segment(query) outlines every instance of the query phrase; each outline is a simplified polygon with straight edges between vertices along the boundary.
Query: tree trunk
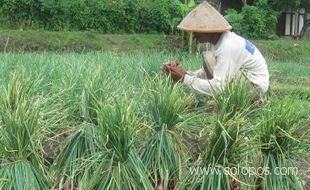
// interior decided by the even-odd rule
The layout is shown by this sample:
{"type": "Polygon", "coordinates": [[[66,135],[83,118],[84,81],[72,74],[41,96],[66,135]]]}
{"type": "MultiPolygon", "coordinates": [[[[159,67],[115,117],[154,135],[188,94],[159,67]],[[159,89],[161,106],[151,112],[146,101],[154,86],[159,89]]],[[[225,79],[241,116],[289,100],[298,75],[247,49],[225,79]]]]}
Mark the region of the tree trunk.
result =
{"type": "Polygon", "coordinates": [[[247,5],[247,0],[242,0],[243,4],[243,6],[247,5]]]}
{"type": "Polygon", "coordinates": [[[193,41],[193,32],[190,32],[189,35],[189,40],[188,38],[189,42],[188,40],[189,53],[193,53],[192,52],[193,47],[192,49],[193,41]]]}

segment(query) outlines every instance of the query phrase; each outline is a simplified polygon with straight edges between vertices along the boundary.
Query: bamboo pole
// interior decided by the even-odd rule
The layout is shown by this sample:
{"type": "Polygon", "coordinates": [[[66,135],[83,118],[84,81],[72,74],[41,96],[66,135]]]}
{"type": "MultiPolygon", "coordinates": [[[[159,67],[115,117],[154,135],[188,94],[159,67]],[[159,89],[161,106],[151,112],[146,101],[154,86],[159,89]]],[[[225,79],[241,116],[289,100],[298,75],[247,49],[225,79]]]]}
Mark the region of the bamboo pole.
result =
{"type": "Polygon", "coordinates": [[[189,53],[192,53],[193,39],[193,32],[190,32],[189,35],[189,39],[188,43],[189,53]]]}

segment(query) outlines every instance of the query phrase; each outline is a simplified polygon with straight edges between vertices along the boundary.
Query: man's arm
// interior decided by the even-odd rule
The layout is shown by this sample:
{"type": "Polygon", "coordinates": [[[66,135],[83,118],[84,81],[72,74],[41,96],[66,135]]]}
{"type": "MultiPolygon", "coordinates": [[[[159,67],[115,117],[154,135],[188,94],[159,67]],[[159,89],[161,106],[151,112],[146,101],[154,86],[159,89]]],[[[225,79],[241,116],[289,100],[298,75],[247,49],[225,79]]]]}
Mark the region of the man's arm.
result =
{"type": "Polygon", "coordinates": [[[194,76],[198,78],[206,79],[207,76],[206,75],[204,68],[201,68],[201,69],[194,71],[187,71],[186,73],[191,76],[194,76]]]}
{"type": "Polygon", "coordinates": [[[203,60],[203,64],[202,68],[196,71],[192,72],[187,72],[189,75],[194,76],[198,78],[205,79],[209,79],[209,80],[213,79],[213,69],[211,68],[211,64],[212,63],[213,67],[215,64],[215,59],[212,57],[210,56],[213,56],[213,52],[206,52],[202,54],[203,60]],[[210,60],[211,62],[210,64],[210,60]]]}
{"type": "Polygon", "coordinates": [[[221,90],[219,89],[222,85],[222,80],[218,80],[212,79],[210,80],[206,79],[202,79],[195,77],[187,75],[186,76],[185,74],[183,83],[187,86],[188,86],[190,90],[194,92],[199,94],[211,96],[215,94],[221,90]]]}
{"type": "Polygon", "coordinates": [[[230,79],[235,77],[236,73],[238,72],[240,68],[240,64],[236,63],[235,62],[232,58],[231,53],[231,48],[229,47],[224,50],[218,55],[213,74],[213,79],[209,80],[197,78],[198,77],[187,75],[187,73],[184,77],[184,84],[186,85],[193,91],[200,94],[207,95],[211,96],[219,92],[225,87],[225,83],[230,79]]]}

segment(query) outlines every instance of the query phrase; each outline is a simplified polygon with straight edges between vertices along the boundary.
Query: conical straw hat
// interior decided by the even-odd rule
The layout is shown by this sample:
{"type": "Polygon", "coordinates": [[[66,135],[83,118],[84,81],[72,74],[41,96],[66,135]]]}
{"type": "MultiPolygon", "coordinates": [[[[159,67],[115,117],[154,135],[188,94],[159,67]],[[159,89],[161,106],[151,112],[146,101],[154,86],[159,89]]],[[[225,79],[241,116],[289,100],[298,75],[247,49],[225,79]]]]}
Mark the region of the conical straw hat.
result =
{"type": "Polygon", "coordinates": [[[227,22],[223,16],[214,8],[209,4],[207,2],[203,2],[189,13],[182,21],[178,26],[178,29],[186,31],[190,31],[200,33],[212,33],[223,32],[232,29],[231,25],[227,22]]]}

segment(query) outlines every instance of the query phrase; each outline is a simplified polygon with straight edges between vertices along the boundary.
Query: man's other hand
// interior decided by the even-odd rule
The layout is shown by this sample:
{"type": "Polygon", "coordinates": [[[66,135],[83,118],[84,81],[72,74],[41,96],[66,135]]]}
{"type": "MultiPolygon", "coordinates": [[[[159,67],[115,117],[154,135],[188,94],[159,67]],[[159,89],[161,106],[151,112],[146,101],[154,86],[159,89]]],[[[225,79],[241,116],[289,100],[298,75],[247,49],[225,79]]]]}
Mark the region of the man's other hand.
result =
{"type": "Polygon", "coordinates": [[[177,82],[177,81],[181,81],[183,82],[185,74],[186,74],[181,65],[177,64],[179,65],[173,66],[175,67],[170,67],[170,73],[169,73],[172,79],[177,82]]]}
{"type": "Polygon", "coordinates": [[[180,64],[174,61],[169,61],[171,60],[168,61],[164,63],[163,64],[162,68],[161,68],[164,74],[165,73],[167,75],[171,74],[170,73],[170,68],[175,67],[179,65],[180,64]]]}
{"type": "Polygon", "coordinates": [[[168,61],[163,64],[162,69],[163,73],[165,73],[167,75],[171,76],[172,80],[177,81],[183,81],[183,80],[185,73],[182,67],[178,62],[174,61],[168,61]]]}

